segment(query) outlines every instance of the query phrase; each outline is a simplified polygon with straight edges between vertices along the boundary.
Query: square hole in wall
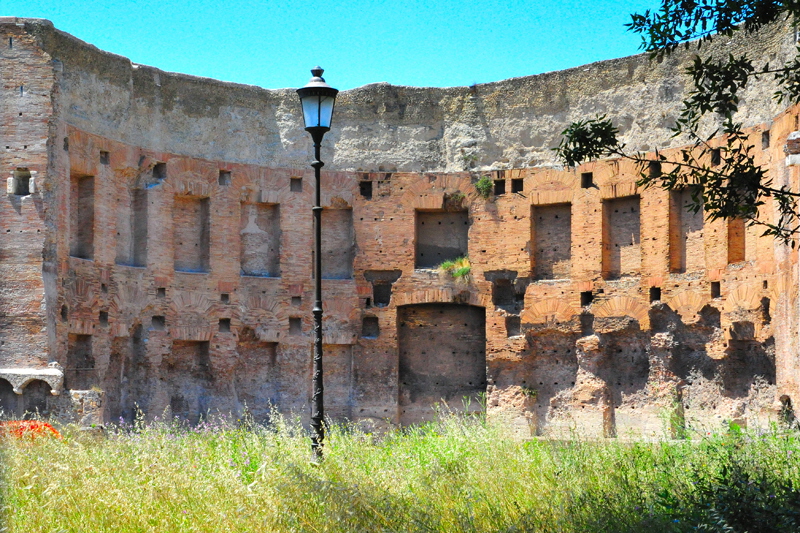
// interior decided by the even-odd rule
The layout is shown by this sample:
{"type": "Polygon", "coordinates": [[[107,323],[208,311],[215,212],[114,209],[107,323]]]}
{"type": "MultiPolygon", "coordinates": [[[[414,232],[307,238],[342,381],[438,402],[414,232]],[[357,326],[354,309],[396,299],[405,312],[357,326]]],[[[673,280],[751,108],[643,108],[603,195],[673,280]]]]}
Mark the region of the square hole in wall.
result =
{"type": "Polygon", "coordinates": [[[505,320],[506,329],[507,337],[512,337],[521,335],[521,322],[519,316],[508,316],[505,320]]]}
{"type": "Polygon", "coordinates": [[[581,175],[581,188],[590,188],[594,186],[593,179],[593,172],[582,172],[581,175]]]}
{"type": "Polygon", "coordinates": [[[593,295],[592,291],[584,291],[580,293],[580,304],[582,308],[591,304],[593,300],[593,295]]]}
{"type": "Polygon", "coordinates": [[[107,326],[108,322],[109,316],[107,311],[100,311],[99,314],[99,322],[101,326],[107,326]]]}
{"type": "Polygon", "coordinates": [[[763,280],[762,286],[764,290],[768,289],[768,282],[767,280],[763,280]]]}
{"type": "Polygon", "coordinates": [[[165,298],[166,296],[166,289],[163,287],[161,287],[156,289],[156,297],[159,298],[165,298]]]}
{"type": "Polygon", "coordinates": [[[291,177],[290,180],[290,191],[293,192],[302,192],[303,189],[302,178],[298,177],[291,177]]]}
{"type": "Polygon", "coordinates": [[[505,180],[494,180],[494,194],[497,195],[502,195],[506,193],[506,185],[505,180]]]}
{"type": "Polygon", "coordinates": [[[101,149],[100,154],[100,163],[106,165],[110,164],[110,155],[108,151],[102,151],[101,149]]]}
{"type": "Polygon", "coordinates": [[[716,166],[721,164],[721,149],[719,148],[715,148],[711,150],[711,164],[712,166],[716,166]]]}
{"type": "Polygon", "coordinates": [[[160,180],[164,180],[167,176],[167,172],[166,163],[156,163],[153,168],[153,178],[160,180]]]}
{"type": "Polygon", "coordinates": [[[30,188],[31,174],[27,168],[17,168],[13,173],[13,195],[26,196],[31,194],[31,186],[30,188]]]}
{"type": "Polygon", "coordinates": [[[372,181],[361,181],[359,184],[359,188],[361,196],[368,200],[372,199],[373,191],[373,185],[372,181]]]}
{"type": "Polygon", "coordinates": [[[650,287],[649,292],[650,303],[655,302],[662,300],[661,299],[661,288],[657,287],[650,287]]]}
{"type": "Polygon", "coordinates": [[[221,170],[219,171],[218,184],[221,186],[227,186],[231,184],[231,171],[221,170]]]}
{"type": "Polygon", "coordinates": [[[230,302],[230,295],[227,293],[221,293],[220,298],[221,303],[225,304],[229,304],[230,302]]]}
{"type": "Polygon", "coordinates": [[[298,317],[289,317],[289,334],[295,336],[302,335],[302,318],[298,317]]]}
{"type": "Polygon", "coordinates": [[[231,319],[229,318],[223,318],[219,319],[219,331],[225,333],[229,333],[231,330],[231,319]]]}
{"type": "Polygon", "coordinates": [[[714,298],[719,298],[721,295],[721,285],[719,281],[713,281],[715,282],[711,282],[711,297],[714,298]]]}
{"type": "Polygon", "coordinates": [[[68,319],[68,309],[66,305],[62,305],[60,312],[60,315],[62,322],[66,322],[68,319]]]}
{"type": "Polygon", "coordinates": [[[108,293],[108,286],[104,283],[102,283],[100,287],[101,291],[101,293],[106,294],[108,293]]]}
{"type": "Polygon", "coordinates": [[[302,297],[296,296],[292,297],[291,298],[291,302],[292,306],[296,307],[300,307],[302,302],[302,297]]]}
{"type": "Polygon", "coordinates": [[[389,282],[374,281],[373,284],[373,295],[375,306],[386,306],[390,304],[392,289],[392,284],[389,282]]]}
{"type": "Polygon", "coordinates": [[[151,320],[152,329],[158,331],[164,331],[166,325],[165,316],[153,316],[151,320]]]}
{"type": "Polygon", "coordinates": [[[517,178],[511,180],[512,193],[522,193],[524,188],[524,180],[521,178],[517,178]]]}
{"type": "Polygon", "coordinates": [[[368,316],[363,318],[362,327],[362,337],[367,338],[378,338],[380,331],[378,317],[368,316]]]}
{"type": "Polygon", "coordinates": [[[770,144],[770,132],[771,131],[767,130],[763,132],[762,133],[762,149],[766,149],[769,148],[770,144]]]}

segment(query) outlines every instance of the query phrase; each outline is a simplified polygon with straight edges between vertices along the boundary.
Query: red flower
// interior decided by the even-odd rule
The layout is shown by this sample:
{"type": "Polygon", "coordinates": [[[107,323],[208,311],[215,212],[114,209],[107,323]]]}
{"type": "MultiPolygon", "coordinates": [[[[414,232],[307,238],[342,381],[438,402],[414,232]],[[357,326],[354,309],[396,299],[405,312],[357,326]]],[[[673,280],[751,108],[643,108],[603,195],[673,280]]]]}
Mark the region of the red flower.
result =
{"type": "Polygon", "coordinates": [[[49,436],[58,438],[62,438],[60,434],[51,424],[35,420],[18,420],[14,421],[0,421],[0,437],[31,438],[31,439],[42,436],[49,436]]]}

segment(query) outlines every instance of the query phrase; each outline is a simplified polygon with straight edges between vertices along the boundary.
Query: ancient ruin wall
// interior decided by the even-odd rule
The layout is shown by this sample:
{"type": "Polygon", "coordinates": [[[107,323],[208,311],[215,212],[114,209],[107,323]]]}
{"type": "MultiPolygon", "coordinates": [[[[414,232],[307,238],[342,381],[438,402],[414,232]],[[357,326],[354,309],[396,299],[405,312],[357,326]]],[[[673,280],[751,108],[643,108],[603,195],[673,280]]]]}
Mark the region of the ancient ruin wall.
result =
{"type": "MultiPolygon", "coordinates": [[[[466,88],[418,89],[374,85],[342,93],[336,128],[326,139],[328,168],[322,183],[326,238],[324,280],[327,401],[334,416],[400,423],[413,394],[449,400],[450,390],[485,391],[490,413],[506,415],[538,434],[577,429],[609,436],[635,431],[653,434],[733,420],[755,424],[776,416],[779,397],[798,395],[796,255],[751,229],[720,221],[701,224],[678,211],[681,199],[662,191],[636,189],[637,169],[616,160],[590,164],[574,170],[541,167],[472,172],[411,172],[530,166],[553,162],[549,150],[568,121],[603,111],[622,122],[627,142],[643,148],[663,145],[682,94],[678,72],[687,56],[680,55],[657,66],[638,56],[555,73],[466,88]],[[404,319],[419,315],[431,340],[431,361],[462,367],[453,353],[485,358],[485,375],[470,369],[467,381],[438,390],[436,376],[461,375],[444,368],[408,387],[401,381],[425,362],[415,353],[405,360],[399,351],[417,341],[402,331],[404,319]],[[421,259],[425,253],[470,256],[471,276],[459,280],[436,271],[421,259]],[[484,200],[473,187],[478,174],[495,179],[497,194],[484,200]],[[437,330],[431,310],[447,314],[437,330]]],[[[41,373],[49,360],[63,366],[66,389],[96,386],[107,392],[107,415],[131,417],[134,404],[154,415],[166,409],[195,421],[207,408],[238,412],[246,406],[263,418],[271,403],[286,411],[304,411],[310,393],[311,217],[312,174],[306,164],[309,148],[292,91],[270,91],[165,73],[95,49],[41,22],[8,20],[1,28],[27,37],[27,52],[45,74],[40,107],[47,119],[46,176],[29,201],[41,201],[41,236],[25,242],[43,252],[42,275],[16,295],[32,302],[46,293],[47,322],[38,317],[36,342],[51,340],[47,352],[23,364],[41,373]]],[[[794,170],[784,165],[784,145],[796,125],[796,109],[780,115],[759,85],[747,95],[747,122],[776,183],[796,186],[794,170]]],[[[786,32],[775,28],[756,39],[733,43],[771,57],[790,45],[786,32]]]]}

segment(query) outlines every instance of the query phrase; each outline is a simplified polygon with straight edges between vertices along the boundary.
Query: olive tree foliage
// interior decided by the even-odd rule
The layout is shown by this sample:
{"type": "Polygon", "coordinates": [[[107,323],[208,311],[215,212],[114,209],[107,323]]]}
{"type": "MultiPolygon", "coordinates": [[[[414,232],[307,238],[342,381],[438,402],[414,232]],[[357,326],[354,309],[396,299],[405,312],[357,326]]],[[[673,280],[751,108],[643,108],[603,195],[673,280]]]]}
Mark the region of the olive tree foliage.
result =
{"type": "MultiPolygon", "coordinates": [[[[793,247],[800,228],[797,210],[800,193],[790,190],[788,186],[774,186],[765,169],[755,163],[755,147],[734,117],[738,109],[740,94],[749,82],[764,76],[774,76],[779,87],[773,97],[787,105],[800,102],[800,47],[797,54],[787,63],[775,64],[731,54],[721,59],[696,55],[693,63],[687,70],[691,86],[672,131],[675,136],[688,136],[689,144],[669,158],[657,150],[653,153],[629,152],[619,140],[619,131],[606,116],[575,122],[562,132],[562,141],[555,151],[565,165],[575,166],[587,161],[602,158],[621,157],[636,161],[641,171],[638,185],[644,187],[658,186],[672,191],[691,186],[693,203],[687,208],[696,212],[703,209],[708,220],[739,217],[765,228],[765,234],[772,235],[793,247]],[[774,220],[758,220],[759,209],[770,199],[775,202],[776,215],[774,220]],[[717,127],[709,134],[701,128],[710,118],[717,127]],[[713,146],[709,142],[718,135],[723,140],[721,145],[713,146]]],[[[661,59],[681,46],[700,49],[714,39],[731,36],[736,32],[753,33],[765,25],[784,19],[790,19],[795,29],[800,11],[800,0],[663,0],[660,9],[633,15],[627,29],[642,36],[641,48],[650,54],[651,59],[661,59]]]]}

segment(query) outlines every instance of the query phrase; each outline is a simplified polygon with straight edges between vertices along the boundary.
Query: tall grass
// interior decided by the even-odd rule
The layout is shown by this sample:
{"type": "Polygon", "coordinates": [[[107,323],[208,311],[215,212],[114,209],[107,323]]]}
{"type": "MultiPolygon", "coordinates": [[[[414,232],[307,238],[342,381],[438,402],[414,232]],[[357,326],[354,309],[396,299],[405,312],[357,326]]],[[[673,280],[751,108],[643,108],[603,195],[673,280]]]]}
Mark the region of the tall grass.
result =
{"type": "Polygon", "coordinates": [[[270,428],[246,422],[208,422],[192,428],[176,422],[154,422],[111,428],[104,439],[67,431],[64,440],[6,441],[2,491],[7,531],[49,531],[226,531],[450,531],[454,532],[519,531],[692,531],[701,523],[710,531],[746,531],[737,524],[745,523],[748,531],[794,531],[793,512],[800,508],[794,488],[800,481],[797,458],[800,442],[796,433],[747,434],[736,430],[697,442],[626,443],[614,441],[519,441],[508,436],[503,427],[475,419],[452,416],[426,426],[374,436],[347,425],[331,426],[325,449],[325,459],[317,466],[310,463],[309,439],[298,422],[276,416],[270,428]]]}

